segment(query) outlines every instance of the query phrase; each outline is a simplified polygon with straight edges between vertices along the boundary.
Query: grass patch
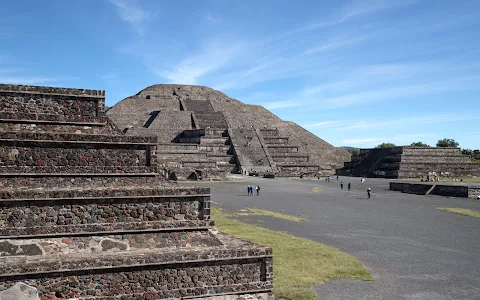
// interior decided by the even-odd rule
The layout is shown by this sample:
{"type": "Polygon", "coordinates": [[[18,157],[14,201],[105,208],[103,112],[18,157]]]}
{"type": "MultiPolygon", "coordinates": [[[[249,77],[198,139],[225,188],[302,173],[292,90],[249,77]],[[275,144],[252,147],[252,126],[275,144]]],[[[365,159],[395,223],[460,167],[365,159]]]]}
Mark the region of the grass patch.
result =
{"type": "Polygon", "coordinates": [[[217,228],[221,231],[264,246],[273,248],[274,260],[274,293],[280,297],[292,300],[313,300],[317,298],[311,286],[333,279],[348,278],[366,280],[373,280],[369,273],[357,259],[332,247],[306,239],[295,237],[289,234],[274,231],[227,218],[220,208],[212,208],[212,218],[215,222],[217,228]]]}
{"type": "Polygon", "coordinates": [[[312,193],[319,193],[324,191],[319,187],[313,187],[312,189],[312,193]]]}
{"type": "Polygon", "coordinates": [[[307,219],[289,215],[281,213],[274,212],[266,210],[258,209],[250,209],[251,208],[248,209],[251,214],[252,215],[261,216],[265,216],[286,220],[296,222],[302,222],[307,221],[307,219]]]}
{"type": "Polygon", "coordinates": [[[469,209],[459,208],[446,208],[440,207],[442,208],[436,208],[439,210],[450,212],[461,215],[474,217],[479,218],[480,218],[480,212],[469,209]]]}

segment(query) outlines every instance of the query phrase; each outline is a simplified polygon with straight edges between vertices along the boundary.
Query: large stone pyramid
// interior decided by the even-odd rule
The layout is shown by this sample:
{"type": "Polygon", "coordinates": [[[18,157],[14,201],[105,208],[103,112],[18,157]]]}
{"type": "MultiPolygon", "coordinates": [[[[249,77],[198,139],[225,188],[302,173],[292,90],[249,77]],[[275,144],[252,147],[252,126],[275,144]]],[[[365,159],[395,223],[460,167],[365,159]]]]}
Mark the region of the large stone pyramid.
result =
{"type": "Polygon", "coordinates": [[[168,183],[156,171],[157,137],[123,135],[105,115],[104,91],[0,84],[0,300],[48,299],[186,299],[213,296],[268,292],[272,290],[272,250],[216,232],[210,220],[210,192],[208,188],[186,187],[168,183]]]}
{"type": "Polygon", "coordinates": [[[200,176],[214,178],[223,176],[227,173],[234,172],[265,174],[273,174],[277,176],[310,176],[331,174],[351,157],[346,150],[334,147],[293,122],[283,121],[262,106],[245,104],[209,87],[185,85],[159,84],[147,88],[134,95],[119,102],[106,113],[125,134],[146,135],[156,135],[163,148],[158,154],[159,165],[166,174],[175,178],[196,178],[200,176]]]}

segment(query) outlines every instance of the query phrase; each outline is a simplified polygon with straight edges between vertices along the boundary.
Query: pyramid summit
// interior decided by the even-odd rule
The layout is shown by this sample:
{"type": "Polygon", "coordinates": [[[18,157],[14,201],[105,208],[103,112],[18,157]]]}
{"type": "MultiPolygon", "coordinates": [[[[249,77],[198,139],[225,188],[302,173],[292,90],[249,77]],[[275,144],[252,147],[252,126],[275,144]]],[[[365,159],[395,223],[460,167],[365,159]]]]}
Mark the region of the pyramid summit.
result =
{"type": "Polygon", "coordinates": [[[344,149],[335,147],[293,122],[284,121],[260,105],[245,104],[209,87],[189,85],[157,84],[146,88],[135,95],[128,97],[114,105],[107,114],[122,131],[129,135],[154,135],[158,137],[159,147],[159,167],[163,169],[166,175],[175,178],[220,178],[231,172],[247,174],[272,175],[279,177],[297,177],[333,174],[334,170],[350,159],[350,154],[344,149]]]}

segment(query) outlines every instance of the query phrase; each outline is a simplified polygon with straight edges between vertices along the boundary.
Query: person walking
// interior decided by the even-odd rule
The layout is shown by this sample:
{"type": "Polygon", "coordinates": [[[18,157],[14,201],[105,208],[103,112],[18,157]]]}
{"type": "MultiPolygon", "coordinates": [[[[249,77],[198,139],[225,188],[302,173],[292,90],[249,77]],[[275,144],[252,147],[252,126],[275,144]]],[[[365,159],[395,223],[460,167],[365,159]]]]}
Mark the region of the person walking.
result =
{"type": "Polygon", "coordinates": [[[342,190],[343,190],[344,182],[343,184],[343,180],[340,185],[342,190]]]}
{"type": "Polygon", "coordinates": [[[247,195],[250,196],[250,185],[247,185],[247,195]]]}
{"type": "Polygon", "coordinates": [[[369,188],[367,189],[368,199],[371,199],[371,188],[369,188]]]}
{"type": "Polygon", "coordinates": [[[258,184],[256,187],[256,195],[259,196],[260,190],[260,188],[258,184]]]}
{"type": "Polygon", "coordinates": [[[336,178],[336,179],[338,183],[339,178],[338,174],[336,178]]]}
{"type": "Polygon", "coordinates": [[[363,177],[361,180],[361,181],[362,186],[365,182],[365,179],[363,177]]]}
{"type": "Polygon", "coordinates": [[[351,183],[348,183],[348,191],[352,190],[351,189],[351,183]]]}

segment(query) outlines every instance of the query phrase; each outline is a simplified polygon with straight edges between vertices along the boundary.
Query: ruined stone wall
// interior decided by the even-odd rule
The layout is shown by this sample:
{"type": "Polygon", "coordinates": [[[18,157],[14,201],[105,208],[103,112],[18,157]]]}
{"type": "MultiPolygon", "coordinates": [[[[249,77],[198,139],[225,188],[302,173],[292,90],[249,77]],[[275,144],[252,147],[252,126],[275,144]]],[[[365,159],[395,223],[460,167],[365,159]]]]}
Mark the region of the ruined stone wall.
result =
{"type": "Polygon", "coordinates": [[[474,176],[480,176],[480,164],[471,162],[470,157],[461,154],[460,148],[424,147],[394,147],[382,149],[361,149],[360,154],[353,157],[351,162],[344,164],[344,168],[336,171],[340,175],[370,176],[396,178],[408,178],[423,177],[429,172],[435,172],[440,176],[453,176],[457,177],[474,176]]]}
{"type": "Polygon", "coordinates": [[[102,189],[80,190],[76,189],[68,191],[62,190],[52,190],[38,191],[34,190],[2,191],[2,209],[0,215],[0,236],[12,236],[37,235],[69,232],[74,233],[120,230],[138,230],[170,228],[195,227],[205,226],[210,214],[210,202],[206,189],[160,190],[153,188],[143,188],[117,189],[114,197],[110,196],[104,197],[109,192],[102,189]]]}
{"type": "MultiPolygon", "coordinates": [[[[72,112],[60,109],[56,115],[49,110],[42,110],[46,102],[39,101],[32,104],[38,107],[26,113],[12,113],[0,122],[8,130],[0,132],[0,243],[0,296],[27,294],[44,299],[80,298],[85,299],[166,299],[249,292],[268,292],[272,290],[272,251],[215,231],[210,220],[210,190],[206,188],[178,187],[175,183],[163,182],[155,171],[157,138],[125,136],[103,116],[103,92],[98,96],[100,105],[95,116],[79,102],[72,106],[61,97],[72,97],[77,101],[84,101],[85,95],[76,98],[71,95],[82,91],[35,87],[15,87],[32,91],[47,91],[72,112]],[[108,135],[91,128],[111,128],[108,135]],[[41,124],[42,130],[32,125],[41,124]],[[66,113],[78,114],[69,117],[66,113]],[[63,94],[55,95],[53,90],[63,94]]],[[[16,110],[23,111],[24,103],[14,102],[16,110]]],[[[200,147],[190,148],[185,147],[184,151],[198,151],[200,147]]],[[[215,143],[201,147],[217,147],[215,143]]]]}
{"type": "Polygon", "coordinates": [[[43,87],[8,85],[0,84],[0,118],[3,119],[33,120],[82,121],[87,121],[104,116],[104,92],[93,90],[69,89],[43,87]]]}

